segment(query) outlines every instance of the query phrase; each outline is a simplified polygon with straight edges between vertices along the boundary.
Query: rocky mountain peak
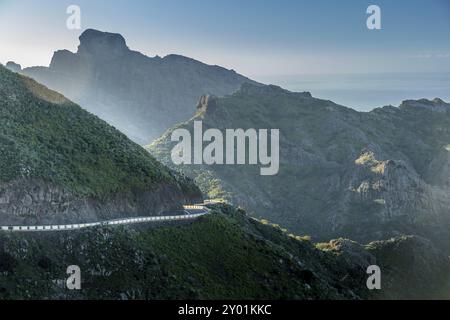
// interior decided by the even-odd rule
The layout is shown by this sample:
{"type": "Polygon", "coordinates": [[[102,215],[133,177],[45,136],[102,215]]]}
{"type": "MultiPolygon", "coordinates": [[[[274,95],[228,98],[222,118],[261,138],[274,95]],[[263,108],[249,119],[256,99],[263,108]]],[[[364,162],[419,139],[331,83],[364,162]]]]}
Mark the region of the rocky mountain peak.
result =
{"type": "Polygon", "coordinates": [[[450,112],[450,104],[445,102],[441,99],[440,98],[436,98],[432,100],[425,99],[415,100],[407,100],[402,103],[400,107],[401,108],[419,108],[428,110],[436,112],[450,112]]]}
{"type": "Polygon", "coordinates": [[[83,32],[79,38],[80,42],[78,49],[78,53],[82,54],[101,55],[121,55],[130,50],[129,49],[123,36],[119,34],[113,33],[103,32],[96,30],[92,29],[88,29],[83,32]]]}
{"type": "Polygon", "coordinates": [[[56,51],[49,67],[40,67],[26,68],[21,72],[74,101],[120,130],[137,143],[144,145],[157,138],[170,127],[194,116],[195,108],[201,96],[207,94],[218,96],[230,95],[238,90],[242,83],[254,81],[234,72],[218,66],[208,65],[196,60],[178,55],[170,55],[164,58],[152,58],[128,48],[126,41],[120,34],[111,33],[88,29],[80,37],[78,52],[74,53],[67,50],[56,51]]]}
{"type": "Polygon", "coordinates": [[[6,68],[10,70],[11,71],[16,72],[20,72],[22,69],[21,65],[16,63],[12,61],[10,61],[6,63],[6,68]]]}

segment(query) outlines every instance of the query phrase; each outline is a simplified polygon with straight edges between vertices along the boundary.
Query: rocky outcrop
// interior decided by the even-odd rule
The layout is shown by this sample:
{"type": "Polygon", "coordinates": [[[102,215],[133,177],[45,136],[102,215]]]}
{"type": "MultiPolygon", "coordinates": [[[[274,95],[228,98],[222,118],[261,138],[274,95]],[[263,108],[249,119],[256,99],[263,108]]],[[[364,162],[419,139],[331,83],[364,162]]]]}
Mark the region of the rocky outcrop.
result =
{"type": "Polygon", "coordinates": [[[22,69],[21,65],[16,63],[12,61],[8,61],[10,62],[7,62],[5,66],[6,66],[6,68],[13,72],[17,72],[15,73],[22,71],[22,69]]]}
{"type": "Polygon", "coordinates": [[[415,101],[416,100],[407,100],[403,102],[400,106],[400,108],[419,108],[435,112],[444,113],[450,112],[450,104],[445,102],[442,99],[436,98],[432,100],[423,99],[415,101]]]}
{"type": "Polygon", "coordinates": [[[79,38],[80,42],[78,49],[78,54],[83,55],[91,55],[95,57],[103,57],[108,54],[112,56],[118,56],[126,54],[130,51],[123,36],[116,34],[110,33],[106,33],[91,29],[87,29],[79,38]]]}
{"type": "Polygon", "coordinates": [[[355,167],[351,171],[347,190],[344,197],[337,201],[342,203],[342,210],[334,216],[334,228],[338,230],[343,228],[347,229],[351,228],[357,238],[361,239],[362,235],[366,234],[365,240],[381,239],[405,232],[411,232],[417,226],[424,227],[444,225],[448,223],[448,211],[450,207],[450,197],[446,189],[428,184],[408,163],[402,160],[377,161],[373,152],[364,152],[355,162],[355,167]],[[383,230],[378,225],[391,224],[390,228],[383,230]]]}
{"type": "Polygon", "coordinates": [[[448,298],[450,286],[447,281],[450,275],[450,259],[430,241],[421,237],[409,236],[399,236],[386,240],[372,242],[365,245],[346,239],[333,240],[328,243],[316,245],[322,250],[336,257],[336,268],[341,278],[340,284],[352,288],[359,288],[359,295],[371,299],[437,299],[448,298]],[[369,266],[379,266],[381,274],[381,289],[370,291],[365,287],[368,276],[366,272],[369,266]]]}
{"type": "Polygon", "coordinates": [[[379,241],[371,243],[365,246],[366,250],[376,258],[376,262],[382,270],[382,291],[372,293],[374,299],[397,299],[400,292],[402,299],[448,299],[450,296],[450,287],[449,283],[450,275],[450,260],[446,254],[430,241],[421,237],[403,236],[384,241],[379,241]]]}

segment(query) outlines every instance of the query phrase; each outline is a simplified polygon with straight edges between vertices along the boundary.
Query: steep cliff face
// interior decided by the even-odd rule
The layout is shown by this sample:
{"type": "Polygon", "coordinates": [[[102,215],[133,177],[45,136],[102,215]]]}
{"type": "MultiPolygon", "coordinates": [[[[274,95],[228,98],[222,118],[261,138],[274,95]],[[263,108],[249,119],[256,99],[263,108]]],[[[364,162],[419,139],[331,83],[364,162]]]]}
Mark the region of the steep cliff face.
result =
{"type": "Polygon", "coordinates": [[[101,221],[127,217],[146,216],[157,216],[171,210],[179,210],[182,204],[189,204],[201,202],[202,196],[193,186],[191,191],[176,184],[164,183],[142,190],[131,192],[118,193],[103,199],[92,196],[80,196],[75,194],[68,189],[43,180],[37,180],[23,179],[0,185],[0,225],[35,225],[97,222],[101,221]]]}
{"type": "MultiPolygon", "coordinates": [[[[347,287],[360,288],[359,294],[372,299],[448,299],[450,295],[450,286],[447,281],[450,274],[450,261],[444,252],[440,250],[429,240],[414,236],[399,236],[386,240],[372,242],[365,245],[346,239],[333,240],[327,243],[316,244],[316,246],[325,252],[333,255],[336,260],[336,266],[335,276],[340,279],[340,284],[347,287]],[[379,266],[381,273],[381,290],[375,290],[368,292],[359,286],[366,282],[367,278],[362,271],[373,265],[379,266]]],[[[334,272],[330,268],[328,272],[334,272]]]]}
{"type": "Polygon", "coordinates": [[[429,236],[449,245],[450,207],[449,171],[450,105],[438,99],[434,100],[405,101],[399,108],[391,107],[380,108],[368,113],[362,113],[337,105],[332,102],[313,98],[309,93],[293,93],[274,86],[243,85],[239,92],[223,98],[210,97],[201,101],[197,115],[189,121],[177,126],[192,131],[195,119],[203,121],[204,131],[208,128],[280,129],[280,173],[272,177],[261,177],[257,167],[245,165],[235,166],[208,166],[190,165],[174,166],[170,158],[170,152],[175,144],[170,141],[173,128],[147,148],[160,160],[194,178],[205,193],[212,197],[223,197],[277,223],[284,225],[299,233],[310,234],[323,240],[342,236],[363,241],[367,241],[411,233],[429,236]]]}
{"type": "Polygon", "coordinates": [[[0,66],[0,225],[19,224],[34,224],[94,221],[134,215],[159,215],[162,211],[178,208],[183,204],[195,202],[201,200],[201,193],[191,181],[174,173],[159,163],[139,146],[129,140],[122,134],[101,120],[85,111],[59,94],[50,90],[30,79],[11,72],[0,66]]]}
{"type": "Polygon", "coordinates": [[[450,199],[447,187],[427,183],[423,176],[419,175],[409,163],[403,160],[390,160],[380,161],[376,160],[373,153],[369,152],[361,155],[355,162],[356,166],[349,175],[348,187],[341,201],[342,207],[334,216],[334,226],[336,230],[343,229],[350,233],[362,235],[367,234],[363,239],[368,240],[372,237],[380,239],[397,234],[421,232],[416,229],[417,225],[424,229],[435,228],[429,235],[438,235],[447,241],[449,238],[445,229],[449,222],[450,199]],[[360,212],[365,212],[362,217],[360,212]],[[385,225],[386,229],[379,226],[385,225]]]}
{"type": "Polygon", "coordinates": [[[36,67],[23,69],[22,73],[31,77],[66,96],[117,128],[134,141],[143,145],[158,137],[168,128],[192,115],[198,100],[203,94],[226,95],[238,90],[241,84],[253,81],[230,70],[216,66],[210,66],[189,58],[177,55],[170,55],[163,58],[158,57],[150,58],[128,48],[122,35],[90,30],[85,31],[80,37],[80,44],[76,53],[65,50],[56,51],[49,67],[36,67]]]}

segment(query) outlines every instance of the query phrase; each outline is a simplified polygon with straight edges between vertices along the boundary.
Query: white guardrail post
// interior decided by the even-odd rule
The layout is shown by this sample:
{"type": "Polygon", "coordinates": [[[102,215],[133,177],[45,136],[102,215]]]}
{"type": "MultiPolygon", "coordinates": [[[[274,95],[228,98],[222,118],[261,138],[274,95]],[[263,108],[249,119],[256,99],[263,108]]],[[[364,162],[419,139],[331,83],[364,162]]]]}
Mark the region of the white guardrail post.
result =
{"type": "MultiPolygon", "coordinates": [[[[81,224],[59,225],[26,226],[0,226],[0,231],[11,232],[40,232],[63,231],[76,230],[98,226],[103,225],[119,225],[136,224],[149,222],[164,221],[189,220],[198,218],[209,213],[209,209],[203,205],[184,205],[183,208],[186,214],[174,216],[162,216],[142,217],[123,219],[110,220],[106,221],[91,223],[81,224]],[[191,210],[202,210],[202,212],[192,213],[188,212],[191,210]]],[[[212,203],[212,201],[205,201],[205,203],[212,203]]]]}

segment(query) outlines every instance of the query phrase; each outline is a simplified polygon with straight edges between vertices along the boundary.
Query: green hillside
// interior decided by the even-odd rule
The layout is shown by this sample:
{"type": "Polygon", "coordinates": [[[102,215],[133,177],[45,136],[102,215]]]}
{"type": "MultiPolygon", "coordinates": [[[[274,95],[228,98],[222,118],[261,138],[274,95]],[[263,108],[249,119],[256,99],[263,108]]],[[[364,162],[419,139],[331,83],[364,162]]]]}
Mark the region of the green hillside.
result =
{"type": "Polygon", "coordinates": [[[88,299],[353,299],[443,297],[442,291],[447,290],[438,279],[448,276],[448,260],[419,239],[394,239],[365,246],[343,239],[316,246],[306,237],[294,237],[278,227],[256,221],[248,217],[244,211],[223,205],[215,205],[211,214],[191,223],[139,227],[101,228],[82,231],[44,234],[0,234],[0,299],[88,299]],[[68,265],[79,265],[82,272],[82,290],[78,292],[69,291],[57,285],[54,280],[67,278],[65,271],[68,265]],[[383,269],[383,284],[387,289],[376,293],[366,289],[367,265],[379,263],[383,269]],[[401,257],[406,257],[420,255],[426,262],[426,267],[407,265],[401,257]],[[397,254],[398,247],[403,251],[402,255],[397,254]]]}
{"type": "MultiPolygon", "coordinates": [[[[65,98],[30,79],[11,72],[0,65],[0,183],[5,183],[20,179],[40,179],[62,186],[77,195],[86,196],[106,197],[115,193],[146,188],[162,182],[173,184],[177,182],[173,174],[145,152],[142,148],[128,139],[120,132],[65,98]]],[[[178,181],[186,184],[189,188],[188,182],[178,181]]]]}

